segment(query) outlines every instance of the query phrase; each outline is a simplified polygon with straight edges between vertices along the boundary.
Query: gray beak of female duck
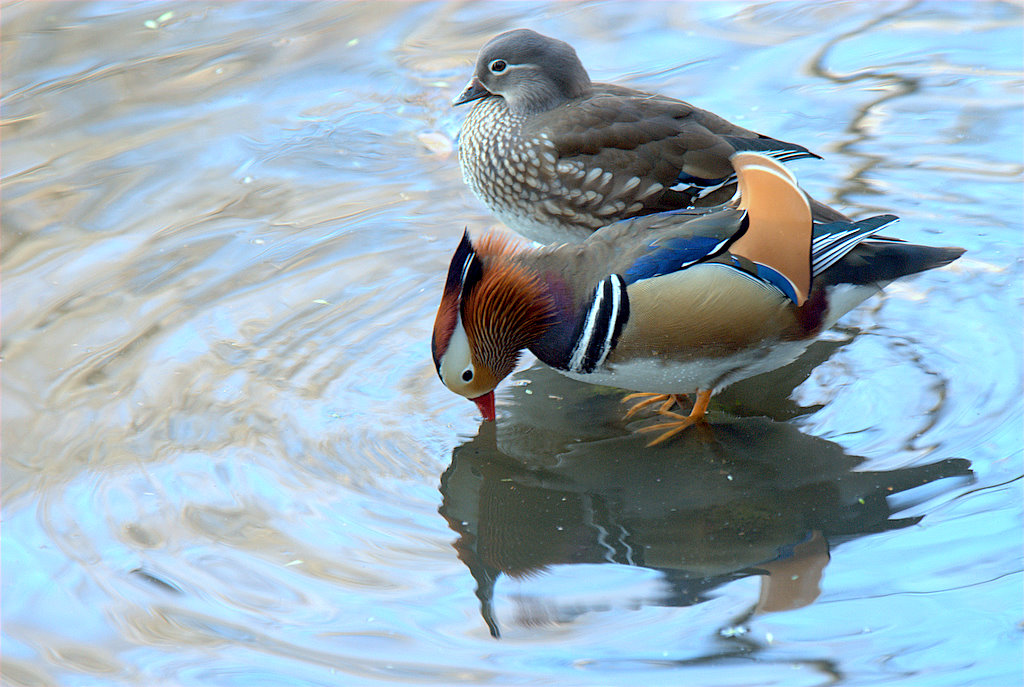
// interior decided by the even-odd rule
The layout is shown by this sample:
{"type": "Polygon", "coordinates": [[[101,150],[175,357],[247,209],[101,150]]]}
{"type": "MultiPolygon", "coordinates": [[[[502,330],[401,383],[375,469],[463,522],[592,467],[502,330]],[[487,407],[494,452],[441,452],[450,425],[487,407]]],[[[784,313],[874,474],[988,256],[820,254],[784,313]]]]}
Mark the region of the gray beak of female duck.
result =
{"type": "Polygon", "coordinates": [[[490,93],[481,83],[478,79],[474,76],[461,93],[453,102],[453,106],[457,106],[469,102],[476,100],[490,94],[490,93]]]}

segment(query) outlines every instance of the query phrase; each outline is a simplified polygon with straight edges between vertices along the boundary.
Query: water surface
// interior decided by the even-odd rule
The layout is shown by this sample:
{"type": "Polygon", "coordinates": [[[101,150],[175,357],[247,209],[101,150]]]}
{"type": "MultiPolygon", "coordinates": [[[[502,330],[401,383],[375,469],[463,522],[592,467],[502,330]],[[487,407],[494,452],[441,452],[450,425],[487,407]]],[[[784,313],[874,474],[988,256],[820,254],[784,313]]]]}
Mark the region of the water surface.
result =
{"type": "Polygon", "coordinates": [[[1021,6],[1001,2],[745,3],[24,3],[5,3],[2,15],[3,680],[10,685],[441,684],[1006,685],[1022,682],[1022,87],[1021,6]],[[809,192],[855,216],[892,211],[902,239],[968,249],[957,264],[901,282],[848,315],[796,364],[716,396],[709,427],[651,451],[623,419],[618,392],[577,384],[528,362],[499,395],[499,422],[482,427],[472,405],[442,388],[431,366],[428,340],[448,258],[465,226],[478,233],[495,222],[462,184],[453,144],[463,113],[449,104],[468,78],[476,50],[491,34],[524,25],[573,43],[593,76],[685,98],[750,128],[804,144],[825,157],[791,165],[809,192]]]}

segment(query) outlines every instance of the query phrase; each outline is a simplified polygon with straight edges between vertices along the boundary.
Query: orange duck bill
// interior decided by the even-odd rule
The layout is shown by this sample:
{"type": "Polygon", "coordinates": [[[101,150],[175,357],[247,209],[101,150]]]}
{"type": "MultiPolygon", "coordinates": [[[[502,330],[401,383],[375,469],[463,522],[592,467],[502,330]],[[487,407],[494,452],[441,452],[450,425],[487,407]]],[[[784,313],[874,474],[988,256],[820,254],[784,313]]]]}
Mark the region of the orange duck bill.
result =
{"type": "Polygon", "coordinates": [[[472,399],[479,409],[485,421],[495,421],[496,417],[495,410],[495,396],[493,390],[485,394],[472,399]]]}

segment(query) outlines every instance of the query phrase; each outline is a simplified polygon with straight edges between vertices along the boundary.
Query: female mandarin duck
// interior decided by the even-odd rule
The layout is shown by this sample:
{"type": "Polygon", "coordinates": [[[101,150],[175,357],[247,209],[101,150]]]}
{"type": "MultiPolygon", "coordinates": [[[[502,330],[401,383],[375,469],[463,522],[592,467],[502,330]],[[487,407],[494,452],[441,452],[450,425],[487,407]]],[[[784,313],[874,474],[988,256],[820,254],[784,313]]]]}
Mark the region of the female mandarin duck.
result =
{"type": "MultiPolygon", "coordinates": [[[[592,231],[622,219],[697,205],[712,206],[733,196],[735,177],[729,156],[738,151],[759,151],[782,161],[817,156],[802,146],[759,135],[682,101],[609,84],[592,83],[571,45],[524,28],[497,35],[480,50],[473,77],[454,105],[476,101],[460,132],[459,158],[465,182],[503,223],[526,237],[543,243],[584,240],[592,231]]],[[[811,200],[816,221],[847,219],[835,211],[811,200]]]]}
{"type": "Polygon", "coordinates": [[[712,394],[733,382],[780,367],[796,358],[822,330],[894,279],[951,263],[963,249],[915,245],[892,239],[870,238],[897,218],[888,214],[856,222],[813,223],[809,200],[786,169],[766,155],[739,152],[731,158],[740,182],[737,200],[719,210],[670,212],[621,222],[593,233],[585,242],[534,249],[519,248],[493,234],[474,244],[465,234],[453,257],[433,330],[432,353],[439,376],[447,388],[474,401],[486,420],[494,420],[494,389],[513,369],[523,348],[568,377],[636,391],[673,395],[698,392],[689,417],[670,412],[668,401],[657,411],[673,421],[640,430],[661,429],[660,442],[703,418],[712,394]]]}

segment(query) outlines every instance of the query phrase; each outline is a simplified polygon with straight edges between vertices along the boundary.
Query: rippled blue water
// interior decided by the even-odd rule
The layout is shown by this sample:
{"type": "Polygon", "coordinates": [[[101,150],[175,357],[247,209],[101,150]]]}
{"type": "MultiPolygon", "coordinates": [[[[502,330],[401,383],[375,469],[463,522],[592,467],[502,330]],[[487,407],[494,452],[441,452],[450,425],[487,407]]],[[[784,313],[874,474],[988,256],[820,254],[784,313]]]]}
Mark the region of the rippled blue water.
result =
{"type": "Polygon", "coordinates": [[[5,684],[323,685],[376,683],[1005,685],[1022,683],[1022,87],[1021,6],[1003,2],[569,3],[22,3],[5,3],[2,14],[2,671],[5,684]],[[648,452],[623,419],[617,393],[576,384],[529,365],[500,393],[498,426],[480,427],[472,405],[441,388],[430,363],[428,339],[447,261],[464,226],[479,232],[495,222],[463,186],[452,146],[464,113],[449,106],[487,37],[520,25],[573,43],[593,77],[682,97],[750,128],[804,144],[826,158],[791,166],[811,193],[855,216],[893,211],[900,238],[968,249],[954,266],[899,283],[852,313],[793,367],[716,396],[709,429],[648,452]]]}

